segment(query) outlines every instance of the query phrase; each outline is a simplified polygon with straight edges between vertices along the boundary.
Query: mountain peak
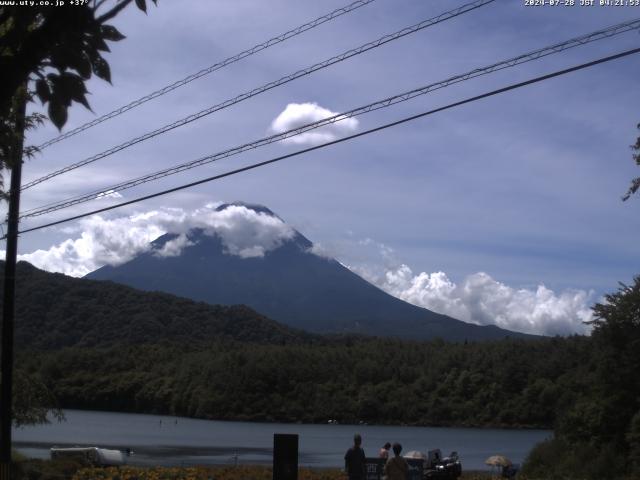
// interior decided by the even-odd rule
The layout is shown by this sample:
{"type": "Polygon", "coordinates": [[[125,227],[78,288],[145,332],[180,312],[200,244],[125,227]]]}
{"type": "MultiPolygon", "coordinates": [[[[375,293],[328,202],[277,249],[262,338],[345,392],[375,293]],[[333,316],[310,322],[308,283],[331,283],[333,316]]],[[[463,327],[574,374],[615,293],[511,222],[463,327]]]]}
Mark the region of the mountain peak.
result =
{"type": "Polygon", "coordinates": [[[268,208],[265,206],[257,204],[252,204],[240,201],[233,201],[235,202],[224,203],[220,205],[215,209],[217,212],[221,212],[229,208],[234,207],[243,207],[254,212],[259,213],[265,214],[282,220],[281,218],[268,208]]]}

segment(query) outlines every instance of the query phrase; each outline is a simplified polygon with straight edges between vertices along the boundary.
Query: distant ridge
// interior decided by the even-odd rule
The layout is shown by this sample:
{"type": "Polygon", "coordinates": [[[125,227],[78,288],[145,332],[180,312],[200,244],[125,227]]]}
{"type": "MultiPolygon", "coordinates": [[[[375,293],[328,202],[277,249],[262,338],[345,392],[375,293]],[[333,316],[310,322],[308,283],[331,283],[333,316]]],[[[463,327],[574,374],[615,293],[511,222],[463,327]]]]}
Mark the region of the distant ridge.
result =
{"type": "MultiPolygon", "coordinates": [[[[150,250],[119,266],[105,266],[84,277],[96,280],[109,280],[149,291],[161,291],[203,302],[227,305],[244,304],[275,320],[299,329],[320,333],[352,333],[423,340],[437,338],[454,341],[469,341],[497,339],[506,337],[533,338],[533,336],[506,330],[493,326],[480,326],[468,323],[415,306],[389,295],[352,272],[335,260],[311,253],[313,243],[294,229],[292,237],[261,257],[244,258],[226,253],[220,236],[194,228],[186,234],[189,244],[178,256],[162,258],[155,254],[169,242],[178,238],[177,234],[168,233],[153,241],[150,250]]],[[[218,206],[216,211],[223,212],[228,208],[240,206],[257,213],[281,219],[267,207],[237,202],[218,206]]]]}
{"type": "MultiPolygon", "coordinates": [[[[16,312],[16,344],[21,347],[49,350],[70,347],[106,347],[117,345],[157,344],[163,342],[177,342],[194,347],[216,341],[230,341],[261,344],[300,344],[318,341],[313,335],[279,324],[242,305],[228,306],[216,306],[158,292],[143,292],[130,287],[109,282],[100,282],[70,277],[61,274],[42,271],[26,262],[18,262],[17,267],[16,312]]],[[[4,262],[0,262],[0,273],[4,271],[4,262]]]]}

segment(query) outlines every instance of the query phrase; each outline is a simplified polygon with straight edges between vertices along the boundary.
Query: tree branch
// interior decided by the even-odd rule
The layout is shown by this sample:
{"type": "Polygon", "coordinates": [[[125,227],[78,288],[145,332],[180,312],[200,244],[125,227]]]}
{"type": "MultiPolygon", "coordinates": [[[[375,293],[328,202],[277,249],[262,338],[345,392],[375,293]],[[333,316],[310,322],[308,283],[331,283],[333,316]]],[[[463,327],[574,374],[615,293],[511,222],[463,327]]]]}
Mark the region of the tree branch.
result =
{"type": "Polygon", "coordinates": [[[94,0],[94,8],[93,6],[94,12],[98,10],[107,0],[94,0]]]}
{"type": "Polygon", "coordinates": [[[123,0],[123,1],[104,14],[97,18],[96,21],[101,24],[111,19],[118,15],[118,13],[128,6],[133,0],[123,0]]]}

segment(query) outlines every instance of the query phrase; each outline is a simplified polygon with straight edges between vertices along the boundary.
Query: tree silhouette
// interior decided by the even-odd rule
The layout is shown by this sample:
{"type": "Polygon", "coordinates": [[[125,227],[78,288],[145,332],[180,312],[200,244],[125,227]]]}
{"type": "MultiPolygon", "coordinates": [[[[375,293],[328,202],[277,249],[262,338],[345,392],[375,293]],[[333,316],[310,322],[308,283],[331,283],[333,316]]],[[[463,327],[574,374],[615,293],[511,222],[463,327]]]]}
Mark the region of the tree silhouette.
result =
{"type": "MultiPolygon", "coordinates": [[[[636,177],[636,178],[632,180],[631,184],[627,193],[623,197],[624,202],[627,200],[640,189],[640,177],[636,177]]],[[[640,166],[640,135],[637,139],[635,144],[631,146],[631,147],[634,152],[633,157],[637,165],[640,166]]],[[[637,125],[638,129],[640,130],[640,124],[637,125]]]]}
{"type": "MultiPolygon", "coordinates": [[[[79,0],[63,6],[0,6],[0,108],[0,136],[5,138],[15,133],[12,120],[15,114],[15,99],[22,87],[34,93],[43,105],[48,104],[47,116],[59,130],[66,123],[69,109],[73,102],[79,103],[90,109],[86,96],[87,90],[84,83],[94,75],[110,83],[111,74],[109,65],[102,54],[109,51],[108,42],[120,41],[125,38],[114,26],[107,23],[134,1],[138,8],[146,12],[146,0],[121,0],[109,9],[103,8],[107,0],[79,0]]],[[[0,151],[0,167],[11,167],[9,158],[4,151],[0,151]]]]}

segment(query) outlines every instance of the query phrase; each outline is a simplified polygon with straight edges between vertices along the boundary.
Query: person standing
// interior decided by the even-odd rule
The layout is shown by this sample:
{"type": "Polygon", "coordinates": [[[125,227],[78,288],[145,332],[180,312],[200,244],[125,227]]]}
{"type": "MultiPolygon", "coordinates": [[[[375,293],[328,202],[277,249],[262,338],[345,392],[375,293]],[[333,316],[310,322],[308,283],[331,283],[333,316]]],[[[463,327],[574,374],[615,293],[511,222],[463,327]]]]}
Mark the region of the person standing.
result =
{"type": "Polygon", "coordinates": [[[379,458],[383,458],[386,460],[390,459],[389,458],[389,451],[391,448],[391,444],[388,442],[384,444],[379,453],[379,458]]]}
{"type": "Polygon", "coordinates": [[[366,463],[364,450],[361,448],[362,440],[361,435],[357,434],[354,437],[354,444],[346,453],[344,458],[345,460],[345,470],[348,476],[349,480],[364,480],[366,477],[366,463]]]}
{"type": "Polygon", "coordinates": [[[384,474],[388,480],[406,480],[409,467],[407,462],[400,454],[402,450],[402,446],[398,443],[394,443],[393,446],[394,457],[388,460],[384,467],[384,474]]]}

